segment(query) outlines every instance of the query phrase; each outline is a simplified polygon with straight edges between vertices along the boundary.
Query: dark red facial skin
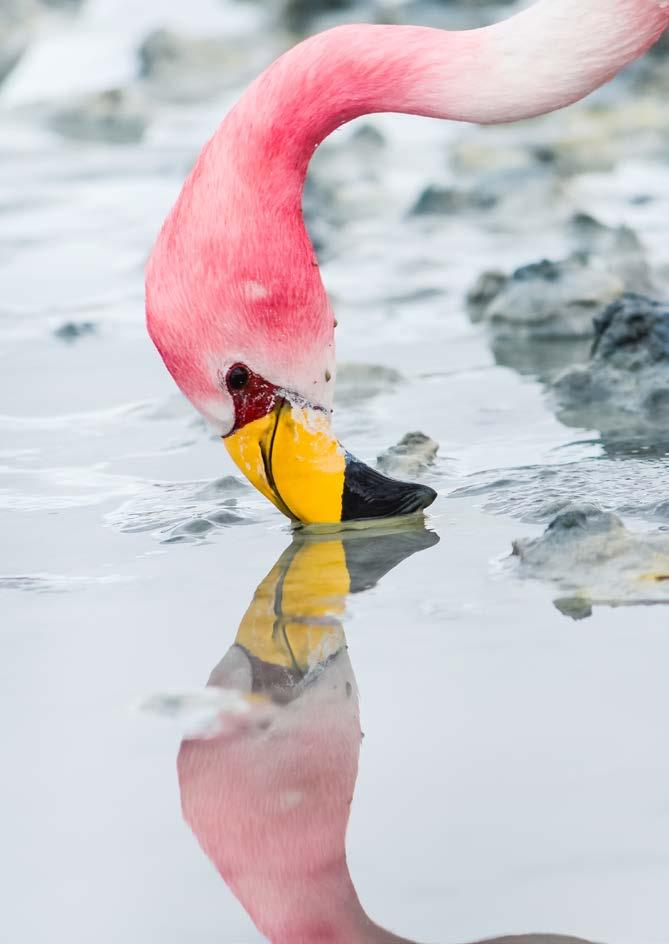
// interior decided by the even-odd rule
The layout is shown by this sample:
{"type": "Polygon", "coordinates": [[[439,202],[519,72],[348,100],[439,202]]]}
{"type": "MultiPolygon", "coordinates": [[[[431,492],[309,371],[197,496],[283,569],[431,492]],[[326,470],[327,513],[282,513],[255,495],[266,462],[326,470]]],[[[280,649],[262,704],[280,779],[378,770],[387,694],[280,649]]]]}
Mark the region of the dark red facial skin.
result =
{"type": "MultiPolygon", "coordinates": [[[[231,396],[233,403],[235,419],[233,427],[226,436],[231,435],[248,424],[269,414],[276,406],[284,403],[286,399],[286,391],[279,387],[267,381],[261,376],[251,370],[243,364],[234,364],[229,369],[224,380],[225,386],[231,396]],[[247,378],[243,386],[236,386],[233,379],[240,370],[245,372],[247,378]]],[[[304,401],[298,396],[294,394],[294,400],[303,402],[305,406],[318,411],[327,412],[322,406],[304,401]]]]}
{"type": "Polygon", "coordinates": [[[232,434],[248,424],[269,414],[277,404],[284,399],[281,390],[242,364],[235,364],[228,371],[225,378],[225,385],[232,398],[235,418],[234,424],[228,435],[232,434]],[[239,370],[245,371],[248,378],[243,386],[234,386],[231,380],[239,370]]]}

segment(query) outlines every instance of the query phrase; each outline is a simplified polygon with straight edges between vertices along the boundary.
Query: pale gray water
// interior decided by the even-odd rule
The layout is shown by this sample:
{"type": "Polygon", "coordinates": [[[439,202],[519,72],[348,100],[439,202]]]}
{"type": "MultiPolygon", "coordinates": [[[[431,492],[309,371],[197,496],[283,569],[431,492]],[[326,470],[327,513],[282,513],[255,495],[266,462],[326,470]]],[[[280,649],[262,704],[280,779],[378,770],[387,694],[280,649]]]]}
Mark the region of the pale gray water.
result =
{"type": "MultiPolygon", "coordinates": [[[[359,395],[360,377],[343,375],[336,429],[350,450],[370,461],[409,430],[420,429],[440,443],[439,458],[424,479],[441,492],[428,520],[441,542],[402,563],[375,588],[349,598],[344,625],[359,689],[364,739],[347,843],[350,869],[365,909],[381,925],[413,940],[455,942],[514,932],[549,930],[617,944],[666,944],[669,842],[669,769],[665,755],[669,637],[664,606],[595,607],[591,619],[574,623],[552,605],[560,590],[538,580],[523,580],[507,560],[514,538],[538,535],[565,500],[595,501],[622,516],[630,530],[665,527],[669,480],[664,449],[621,455],[600,442],[596,431],[563,427],[534,376],[496,365],[484,329],[469,323],[462,300],[480,272],[564,255],[570,248],[564,221],[578,209],[612,225],[625,221],[640,233],[656,272],[667,266],[669,183],[665,122],[636,150],[630,133],[606,137],[616,167],[560,179],[558,198],[532,195],[508,183],[508,199],[494,210],[425,218],[406,216],[427,183],[452,181],[448,151],[490,147],[498,157],[529,131],[462,129],[419,120],[386,117],[369,122],[386,137],[380,148],[346,128],[318,155],[314,178],[336,198],[316,194],[314,211],[323,223],[323,274],[339,314],[339,362],[381,365],[401,373],[359,395]]],[[[291,540],[282,517],[240,482],[230,461],[174,387],[143,330],[142,267],[155,233],[194,157],[236,93],[235,82],[211,100],[174,104],[140,93],[149,123],[143,142],[114,145],[63,139],[44,124],[63,96],[129,81],[136,67],[131,53],[150,27],[171,21],[194,34],[238,30],[268,59],[276,52],[254,4],[135,5],[92,0],[77,21],[43,23],[27,58],[0,89],[1,461],[2,734],[6,761],[1,783],[3,926],[11,942],[251,942],[263,940],[181,821],[175,769],[181,726],[136,710],[152,692],[197,692],[231,643],[255,588],[291,540]]],[[[580,105],[540,133],[565,137],[589,120],[580,105]]],[[[619,81],[617,96],[645,95],[619,81]]]]}

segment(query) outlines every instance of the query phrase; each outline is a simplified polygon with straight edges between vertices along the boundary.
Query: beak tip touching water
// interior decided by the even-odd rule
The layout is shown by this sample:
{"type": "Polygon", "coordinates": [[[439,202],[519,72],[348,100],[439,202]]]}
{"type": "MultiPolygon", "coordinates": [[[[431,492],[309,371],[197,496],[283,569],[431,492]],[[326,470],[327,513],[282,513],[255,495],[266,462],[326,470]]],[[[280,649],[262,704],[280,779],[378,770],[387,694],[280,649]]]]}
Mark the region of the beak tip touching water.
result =
{"type": "Polygon", "coordinates": [[[366,465],[348,453],[346,459],[342,505],[342,521],[361,519],[394,517],[413,514],[424,510],[432,504],[437,496],[437,492],[427,485],[402,482],[388,477],[366,465]]]}
{"type": "Polygon", "coordinates": [[[437,496],[436,491],[427,485],[402,482],[384,475],[344,450],[331,433],[328,418],[302,407],[297,408],[283,399],[267,414],[245,424],[224,439],[231,456],[250,481],[289,518],[302,524],[346,525],[352,522],[408,516],[420,513],[433,503],[437,496]]]}

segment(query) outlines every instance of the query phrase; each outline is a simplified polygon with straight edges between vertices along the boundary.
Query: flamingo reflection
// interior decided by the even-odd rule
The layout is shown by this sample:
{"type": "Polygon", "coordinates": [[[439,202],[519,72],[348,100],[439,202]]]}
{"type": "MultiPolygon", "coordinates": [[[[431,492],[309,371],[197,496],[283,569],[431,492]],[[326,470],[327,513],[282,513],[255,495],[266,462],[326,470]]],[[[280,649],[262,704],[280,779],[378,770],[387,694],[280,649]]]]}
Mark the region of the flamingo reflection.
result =
{"type": "MultiPolygon", "coordinates": [[[[183,740],[177,762],[183,814],[204,851],[261,932],[273,944],[412,944],[371,921],[360,903],[346,863],[345,836],[357,774],[361,735],[357,686],[347,650],[342,622],[348,595],[369,588],[404,559],[435,544],[439,537],[421,527],[392,533],[352,532],[331,536],[297,535],[259,586],[243,618],[233,645],[212,672],[207,685],[244,693],[253,709],[245,714],[221,715],[216,731],[183,740]]],[[[575,939],[545,935],[495,939],[496,944],[586,944],[575,939]]]]}

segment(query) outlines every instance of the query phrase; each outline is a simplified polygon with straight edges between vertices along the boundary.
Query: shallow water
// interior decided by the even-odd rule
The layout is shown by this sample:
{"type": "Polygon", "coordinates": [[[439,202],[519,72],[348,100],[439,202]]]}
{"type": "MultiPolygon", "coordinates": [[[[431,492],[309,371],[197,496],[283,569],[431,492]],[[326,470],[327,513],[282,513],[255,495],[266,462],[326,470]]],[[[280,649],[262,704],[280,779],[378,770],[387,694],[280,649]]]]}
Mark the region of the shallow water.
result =
{"type": "MultiPolygon", "coordinates": [[[[553,605],[560,588],[521,576],[508,562],[513,539],[537,535],[568,500],[592,501],[619,514],[632,531],[666,527],[669,478],[664,447],[615,450],[592,430],[569,429],[556,419],[537,373],[496,362],[484,329],[468,322],[463,296],[484,268],[511,268],[570,249],[563,222],[575,209],[639,230],[655,267],[666,265],[669,166],[656,157],[623,156],[614,172],[570,176],[555,208],[547,199],[525,217],[513,207],[427,218],[407,215],[428,182],[453,182],[446,155],[459,141],[488,134],[415,119],[373,118],[386,143],[373,154],[352,128],[344,129],[316,156],[314,180],[335,189],[336,201],[317,195],[315,211],[323,223],[322,270],[338,312],[339,363],[383,366],[387,374],[343,370],[335,429],[349,448],[368,462],[410,430],[420,429],[441,444],[438,458],[424,478],[441,496],[430,510],[425,547],[404,560],[406,532],[390,541],[393,569],[356,562],[356,581],[379,584],[329,602],[347,642],[364,734],[346,844],[350,872],[363,908],[377,924],[413,941],[463,942],[496,935],[546,930],[614,944],[666,944],[666,891],[669,874],[669,772],[665,756],[667,614],[664,606],[595,607],[591,618],[575,623],[553,605]]],[[[148,131],[143,141],[122,146],[62,139],[46,125],[62,94],[130,81],[136,69],[131,53],[147,29],[171,19],[184,29],[185,12],[146,2],[141,15],[99,0],[72,23],[49,22],[18,70],[0,90],[0,269],[1,273],[0,482],[3,737],[8,761],[2,781],[4,926],[11,941],[115,942],[262,941],[251,918],[221,879],[182,820],[175,758],[192,718],[182,718],[180,695],[198,699],[209,674],[232,644],[255,591],[294,538],[283,518],[239,479],[224,450],[177,392],[144,332],[142,268],[152,240],[194,157],[238,89],[184,105],[147,98],[148,131]],[[171,719],[146,710],[146,700],[160,693],[173,694],[171,719]],[[69,65],[51,82],[54,55],[69,65]]],[[[206,30],[250,34],[270,59],[280,42],[259,29],[256,7],[202,2],[189,13],[206,30]]],[[[296,612],[309,600],[313,571],[307,569],[296,612]]]]}

